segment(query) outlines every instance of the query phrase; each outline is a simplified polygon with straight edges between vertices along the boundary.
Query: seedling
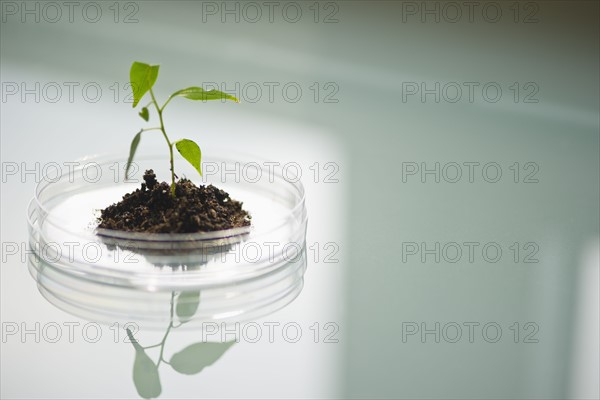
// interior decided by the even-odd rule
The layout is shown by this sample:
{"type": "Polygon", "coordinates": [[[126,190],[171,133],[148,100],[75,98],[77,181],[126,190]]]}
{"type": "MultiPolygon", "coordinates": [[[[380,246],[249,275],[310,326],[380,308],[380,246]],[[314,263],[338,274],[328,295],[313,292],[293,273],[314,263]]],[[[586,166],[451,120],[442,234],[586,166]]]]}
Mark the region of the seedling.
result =
{"type": "Polygon", "coordinates": [[[157,101],[152,89],[158,77],[159,65],[151,65],[139,62],[133,62],[130,71],[130,82],[133,93],[133,109],[137,106],[141,99],[149,92],[151,99],[150,103],[141,109],[138,115],[148,123],[150,115],[148,107],[154,106],[160,123],[160,127],[143,128],[136,134],[132,141],[126,167],[126,178],[128,178],[128,173],[143,132],[157,130],[161,131],[169,148],[171,179],[171,194],[174,198],[176,194],[173,147],[202,175],[201,164],[201,150],[197,143],[189,139],[180,139],[172,142],[167,135],[163,119],[164,110],[171,100],[176,97],[182,97],[192,100],[230,100],[240,102],[235,97],[217,90],[207,91],[200,87],[194,86],[179,90],[170,95],[161,107],[157,101]]]}

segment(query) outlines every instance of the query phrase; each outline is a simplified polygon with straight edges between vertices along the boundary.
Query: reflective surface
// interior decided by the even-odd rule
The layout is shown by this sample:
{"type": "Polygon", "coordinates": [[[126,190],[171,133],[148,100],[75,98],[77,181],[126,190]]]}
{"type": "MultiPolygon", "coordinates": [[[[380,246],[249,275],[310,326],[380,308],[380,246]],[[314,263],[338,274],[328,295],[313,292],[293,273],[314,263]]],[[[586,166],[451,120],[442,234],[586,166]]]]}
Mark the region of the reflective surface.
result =
{"type": "MultiPolygon", "coordinates": [[[[598,2],[477,2],[471,6],[458,2],[276,2],[271,11],[261,2],[141,2],[103,3],[101,19],[93,23],[95,6],[76,6],[71,23],[65,7],[58,22],[52,6],[18,3],[4,7],[0,38],[2,92],[1,151],[3,168],[1,301],[2,323],[1,391],[4,398],[137,398],[133,364],[149,383],[146,395],[156,395],[158,375],[163,398],[598,398],[599,147],[598,2]],[[184,289],[161,293],[162,324],[151,329],[136,326],[135,312],[128,323],[100,324],[66,313],[45,300],[28,271],[26,208],[37,181],[85,154],[127,152],[130,140],[143,123],[128,101],[127,72],[133,59],[161,65],[156,94],[161,100],[175,90],[195,84],[228,91],[240,98],[242,104],[171,102],[165,117],[174,137],[189,137],[200,144],[205,159],[222,147],[301,168],[309,220],[307,231],[305,284],[295,300],[272,314],[230,326],[178,324],[177,303],[184,289]],[[222,343],[209,350],[195,345],[201,342],[222,343]],[[140,347],[157,346],[143,350],[129,342],[127,327],[140,347]],[[170,329],[171,295],[174,302],[174,326],[170,329]]],[[[139,147],[166,151],[162,138],[148,133],[139,147]]],[[[183,303],[194,309],[195,294],[186,294],[183,303]]]]}

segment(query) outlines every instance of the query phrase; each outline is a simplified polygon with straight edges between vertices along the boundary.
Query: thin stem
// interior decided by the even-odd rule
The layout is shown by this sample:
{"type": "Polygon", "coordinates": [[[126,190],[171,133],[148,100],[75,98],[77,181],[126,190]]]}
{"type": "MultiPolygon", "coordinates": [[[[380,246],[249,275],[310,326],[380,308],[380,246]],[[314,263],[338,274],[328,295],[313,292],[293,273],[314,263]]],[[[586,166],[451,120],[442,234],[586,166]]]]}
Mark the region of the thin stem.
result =
{"type": "Polygon", "coordinates": [[[170,322],[161,342],[161,347],[159,357],[157,364],[157,369],[161,362],[163,362],[168,363],[164,360],[163,356],[165,343],[168,336],[170,332],[174,325],[173,323],[174,307],[174,302],[175,292],[171,292],[170,313],[170,322]]]}
{"type": "Polygon", "coordinates": [[[139,131],[143,132],[155,130],[161,130],[161,128],[159,127],[156,127],[152,128],[143,128],[139,131]]]}
{"type": "Polygon", "coordinates": [[[173,325],[172,326],[172,322],[171,322],[168,327],[162,340],[160,344],[160,351],[159,358],[157,364],[157,368],[160,363],[164,361],[163,356],[164,351],[164,347],[166,343],[166,340],[168,336],[173,325]]]}
{"type": "Polygon", "coordinates": [[[175,198],[175,180],[174,165],[173,146],[166,133],[163,120],[162,111],[165,108],[160,108],[151,87],[149,91],[158,114],[160,123],[160,128],[167,143],[169,148],[170,160],[171,178],[172,182],[171,187],[171,195],[175,198]]]}
{"type": "Polygon", "coordinates": [[[173,96],[170,96],[166,101],[161,108],[161,112],[165,109],[166,105],[172,100],[173,96]]]}
{"type": "Polygon", "coordinates": [[[162,345],[162,342],[154,345],[147,346],[141,347],[146,350],[147,349],[149,349],[157,347],[162,345]]]}

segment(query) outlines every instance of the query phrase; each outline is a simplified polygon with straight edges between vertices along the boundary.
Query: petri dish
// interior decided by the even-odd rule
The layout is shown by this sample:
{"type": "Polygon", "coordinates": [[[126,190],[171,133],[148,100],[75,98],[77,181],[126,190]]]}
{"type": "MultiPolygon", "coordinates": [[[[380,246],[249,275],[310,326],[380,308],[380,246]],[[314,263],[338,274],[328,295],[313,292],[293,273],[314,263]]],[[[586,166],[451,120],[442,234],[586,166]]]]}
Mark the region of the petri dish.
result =
{"type": "Polygon", "coordinates": [[[31,252],[28,262],[29,271],[38,283],[39,290],[51,303],[68,312],[88,319],[108,323],[134,321],[158,326],[171,318],[172,300],[175,293],[197,293],[200,300],[192,319],[199,321],[239,321],[272,312],[293,300],[301,292],[306,264],[305,250],[307,219],[304,189],[298,175],[282,170],[277,164],[242,155],[231,156],[228,151],[229,157],[216,156],[203,162],[204,175],[200,178],[192,168],[177,164],[177,171],[200,185],[212,184],[228,192],[232,198],[243,202],[243,206],[252,216],[252,226],[227,230],[186,234],[138,233],[97,229],[99,210],[121,199],[123,195],[140,187],[141,177],[146,169],[154,169],[158,179],[170,177],[168,162],[162,157],[150,154],[137,156],[129,181],[124,179],[126,160],[111,155],[87,157],[76,162],[58,176],[40,181],[28,208],[27,215],[31,252]]]}

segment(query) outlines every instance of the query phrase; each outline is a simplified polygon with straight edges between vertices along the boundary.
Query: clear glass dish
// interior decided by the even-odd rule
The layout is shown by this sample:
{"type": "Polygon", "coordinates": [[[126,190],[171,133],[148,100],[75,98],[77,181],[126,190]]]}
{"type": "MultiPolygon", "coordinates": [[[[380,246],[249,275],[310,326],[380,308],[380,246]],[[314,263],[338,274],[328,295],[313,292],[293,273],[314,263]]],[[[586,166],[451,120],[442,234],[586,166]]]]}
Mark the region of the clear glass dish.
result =
{"type": "Polygon", "coordinates": [[[64,310],[86,318],[107,322],[139,320],[150,322],[163,322],[169,319],[170,299],[173,293],[199,292],[202,300],[194,318],[202,320],[227,319],[237,316],[252,316],[284,306],[300,292],[306,263],[305,242],[307,219],[303,186],[296,177],[282,171],[277,165],[246,156],[216,157],[203,162],[204,175],[201,179],[194,170],[180,162],[176,165],[177,172],[198,184],[212,184],[228,192],[232,198],[243,202],[252,219],[251,227],[204,233],[184,234],[148,234],[96,229],[99,210],[121,199],[123,195],[140,187],[141,177],[146,169],[154,169],[158,180],[167,180],[170,176],[168,160],[160,156],[138,155],[129,181],[124,180],[125,160],[109,156],[84,158],[56,179],[41,181],[28,208],[29,241],[33,252],[29,258],[29,268],[45,297],[64,310]]]}

